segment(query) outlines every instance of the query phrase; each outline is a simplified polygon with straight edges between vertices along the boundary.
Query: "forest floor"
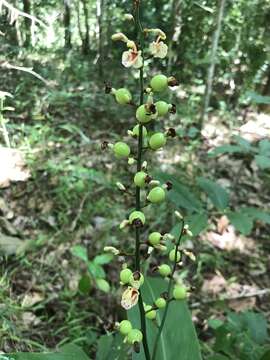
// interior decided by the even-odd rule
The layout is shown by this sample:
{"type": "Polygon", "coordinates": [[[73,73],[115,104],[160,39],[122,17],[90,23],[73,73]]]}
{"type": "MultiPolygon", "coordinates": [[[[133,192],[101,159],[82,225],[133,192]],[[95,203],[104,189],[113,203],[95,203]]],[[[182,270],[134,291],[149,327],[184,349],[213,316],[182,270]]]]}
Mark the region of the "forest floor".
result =
{"type": "MultiPolygon", "coordinates": [[[[91,133],[91,140],[84,133],[73,134],[67,129],[60,137],[52,132],[45,134],[42,143],[32,149],[27,166],[32,176],[21,182],[12,182],[2,190],[0,208],[1,234],[15,243],[7,249],[10,254],[17,252],[17,256],[13,255],[3,258],[1,264],[0,306],[2,311],[0,349],[5,352],[19,351],[32,351],[59,346],[71,341],[87,346],[93,343],[93,330],[101,332],[122,313],[116,299],[92,289],[87,297],[78,292],[78,284],[81,274],[85,271],[84,266],[71,256],[70,248],[76,244],[84,244],[93,256],[100,252],[106,243],[116,240],[115,226],[125,211],[118,202],[117,195],[108,184],[118,180],[118,171],[111,156],[99,151],[100,131],[91,133]],[[84,169],[88,169],[89,184],[79,178],[84,169]]],[[[189,242],[188,247],[197,257],[197,263],[188,265],[186,270],[193,289],[189,303],[201,340],[211,340],[211,331],[207,321],[212,318],[223,319],[228,310],[240,311],[249,309],[261,311],[270,319],[269,247],[269,226],[258,223],[249,236],[240,235],[230,223],[225,215],[215,214],[209,219],[207,230],[189,242]]],[[[196,152],[190,153],[190,159],[223,185],[234,189],[231,198],[232,203],[256,206],[266,209],[270,202],[270,191],[255,165],[249,159],[227,155],[210,160],[205,155],[209,148],[223,143],[233,132],[217,117],[213,117],[202,132],[204,139],[196,147],[196,152]]],[[[160,158],[162,171],[169,171],[183,160],[176,143],[165,150],[160,158]]],[[[112,265],[108,265],[109,281],[117,288],[117,269],[112,265]]],[[[250,121],[258,121],[263,115],[251,114],[250,121]]],[[[195,173],[190,162],[185,168],[187,172],[195,173]]]]}

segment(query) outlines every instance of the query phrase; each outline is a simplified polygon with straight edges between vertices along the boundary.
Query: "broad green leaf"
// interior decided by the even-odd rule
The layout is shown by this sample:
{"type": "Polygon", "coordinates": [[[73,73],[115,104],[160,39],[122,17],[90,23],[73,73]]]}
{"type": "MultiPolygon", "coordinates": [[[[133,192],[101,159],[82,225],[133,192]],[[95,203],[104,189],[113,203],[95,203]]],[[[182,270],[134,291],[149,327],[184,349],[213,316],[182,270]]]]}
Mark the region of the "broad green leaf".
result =
{"type": "MultiPolygon", "coordinates": [[[[171,360],[175,359],[180,360],[201,360],[200,350],[196,334],[186,302],[187,301],[177,301],[170,304],[167,317],[160,340],[156,360],[171,360]]],[[[163,280],[158,278],[147,278],[142,288],[143,301],[147,304],[151,304],[159,297],[161,293],[167,290],[168,283],[163,280]]],[[[152,352],[154,342],[157,332],[157,328],[151,320],[146,319],[147,325],[147,333],[150,352],[152,352]]],[[[132,323],[134,327],[140,328],[140,319],[138,305],[137,306],[128,311],[128,318],[132,323]]],[[[139,354],[133,354],[133,360],[145,360],[145,358],[142,346],[139,354]]],[[[157,321],[160,323],[164,310],[159,310],[157,313],[157,321]]]]}
{"type": "Polygon", "coordinates": [[[245,95],[245,96],[247,99],[249,101],[256,104],[270,104],[270,96],[266,96],[260,95],[260,94],[253,91],[247,91],[245,95]]]}
{"type": "Polygon", "coordinates": [[[243,152],[243,148],[241,146],[237,145],[234,145],[226,144],[217,147],[208,153],[209,158],[210,157],[214,157],[221,154],[228,154],[239,153],[243,152]]]}
{"type": "Polygon", "coordinates": [[[88,262],[88,260],[87,249],[85,247],[78,245],[76,245],[72,247],[71,250],[72,255],[73,255],[81,259],[86,262],[88,262]]]}
{"type": "Polygon", "coordinates": [[[259,220],[267,224],[270,224],[270,213],[264,211],[254,207],[242,207],[240,211],[245,213],[247,214],[255,220],[259,220]]]}
{"type": "Polygon", "coordinates": [[[91,285],[91,279],[89,275],[87,274],[86,274],[82,276],[80,280],[78,285],[79,291],[86,295],[87,294],[88,294],[92,286],[91,285]]]}
{"type": "Polygon", "coordinates": [[[207,213],[199,213],[201,214],[196,214],[188,215],[186,218],[186,223],[188,224],[193,236],[195,236],[199,235],[202,231],[206,229],[208,225],[208,218],[206,214],[207,213]]]}
{"type": "Polygon", "coordinates": [[[269,169],[270,167],[270,157],[262,155],[256,155],[255,158],[255,160],[257,164],[260,168],[264,170],[265,169],[269,169]]]}
{"type": "Polygon", "coordinates": [[[98,255],[94,258],[93,262],[96,264],[101,265],[108,264],[112,260],[114,256],[111,254],[100,254],[102,255],[98,255]]]}
{"type": "Polygon", "coordinates": [[[229,196],[226,190],[218,184],[217,183],[203,177],[198,177],[197,182],[199,186],[202,190],[206,192],[212,202],[214,206],[220,210],[224,210],[228,205],[229,200],[229,196]]]}
{"type": "Polygon", "coordinates": [[[270,358],[270,349],[266,351],[260,359],[261,360],[269,360],[270,358]]]}
{"type": "Polygon", "coordinates": [[[105,278],[106,275],[104,270],[103,267],[91,261],[89,261],[88,264],[88,269],[91,275],[95,278],[105,278]]]}
{"type": "Polygon", "coordinates": [[[202,205],[199,199],[194,195],[190,189],[181,183],[179,181],[175,176],[166,174],[167,173],[158,172],[155,176],[159,181],[166,183],[164,182],[170,181],[173,185],[172,189],[168,192],[168,199],[172,202],[179,208],[183,208],[192,211],[196,211],[196,212],[202,209],[202,205]]]}
{"type": "Polygon", "coordinates": [[[226,356],[217,354],[218,355],[213,355],[209,357],[208,356],[206,360],[227,360],[231,359],[226,356]]]}
{"type": "Polygon", "coordinates": [[[236,135],[235,134],[234,139],[242,149],[243,152],[250,152],[254,149],[250,142],[247,140],[241,137],[241,136],[236,135]]]}
{"type": "Polygon", "coordinates": [[[268,139],[264,139],[259,142],[259,154],[265,156],[270,157],[270,141],[268,139]]]}
{"type": "Polygon", "coordinates": [[[253,225],[253,219],[248,215],[242,212],[235,211],[235,212],[230,211],[227,215],[232,225],[241,233],[245,235],[251,234],[249,233],[251,232],[253,225]]]}
{"type": "Polygon", "coordinates": [[[123,343],[123,337],[119,334],[107,334],[109,335],[105,335],[101,336],[98,342],[98,347],[96,356],[96,360],[126,360],[130,357],[127,356],[128,352],[130,352],[130,346],[127,345],[123,343]]]}
{"type": "MultiPolygon", "coordinates": [[[[80,360],[89,360],[88,356],[83,352],[83,350],[74,344],[69,344],[60,349],[61,350],[57,353],[16,353],[8,355],[8,360],[75,360],[73,359],[80,360]]],[[[0,356],[0,360],[2,360],[1,358],[0,356]]]]}
{"type": "Polygon", "coordinates": [[[96,284],[99,289],[104,292],[107,293],[110,291],[110,286],[108,282],[104,279],[96,279],[96,284]]]}
{"type": "Polygon", "coordinates": [[[245,324],[246,328],[248,328],[250,332],[251,337],[256,343],[260,344],[264,344],[269,338],[268,339],[267,325],[267,321],[264,315],[260,313],[250,312],[247,312],[243,313],[243,320],[245,324]]]}

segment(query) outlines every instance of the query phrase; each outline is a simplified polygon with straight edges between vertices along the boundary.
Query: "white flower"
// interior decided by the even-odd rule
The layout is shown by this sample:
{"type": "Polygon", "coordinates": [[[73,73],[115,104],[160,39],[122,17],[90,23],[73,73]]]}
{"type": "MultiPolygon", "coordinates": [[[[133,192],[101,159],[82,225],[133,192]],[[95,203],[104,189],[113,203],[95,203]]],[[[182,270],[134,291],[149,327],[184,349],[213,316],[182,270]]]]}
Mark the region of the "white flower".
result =
{"type": "Polygon", "coordinates": [[[150,53],[155,57],[160,58],[162,59],[166,57],[168,50],[168,46],[162,41],[152,42],[150,45],[149,50],[150,48],[150,53]]]}
{"type": "Polygon", "coordinates": [[[133,67],[137,69],[143,66],[143,59],[141,53],[141,51],[138,51],[134,49],[130,49],[130,50],[124,52],[122,56],[122,64],[126,67],[133,67]]]}

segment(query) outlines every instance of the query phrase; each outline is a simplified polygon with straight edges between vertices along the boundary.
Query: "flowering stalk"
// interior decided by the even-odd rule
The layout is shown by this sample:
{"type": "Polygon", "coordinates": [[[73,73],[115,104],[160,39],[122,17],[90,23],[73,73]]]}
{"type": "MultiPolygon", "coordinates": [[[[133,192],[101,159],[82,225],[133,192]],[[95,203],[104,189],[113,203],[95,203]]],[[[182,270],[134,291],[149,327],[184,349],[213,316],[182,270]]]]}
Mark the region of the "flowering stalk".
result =
{"type": "MultiPolygon", "coordinates": [[[[139,80],[140,86],[140,105],[144,104],[144,81],[143,77],[144,75],[143,40],[143,31],[140,20],[140,2],[135,0],[135,17],[134,15],[139,41],[141,46],[142,56],[142,66],[140,69],[140,76],[139,80]]],[[[150,354],[147,339],[146,321],[142,295],[140,291],[138,303],[139,307],[141,324],[141,328],[143,336],[143,345],[146,359],[150,360],[150,354]]],[[[137,147],[137,173],[142,170],[142,162],[143,140],[143,125],[139,123],[138,149],[137,147]]],[[[140,227],[136,227],[136,236],[135,259],[135,267],[136,271],[140,272],[140,231],[141,231],[140,227]]],[[[139,211],[141,210],[141,204],[140,187],[136,185],[136,210],[139,211]]]]}
{"type": "MultiPolygon", "coordinates": [[[[137,41],[130,40],[124,33],[120,32],[113,35],[111,40],[124,43],[127,48],[122,55],[122,63],[124,67],[129,68],[139,69],[139,82],[140,100],[137,108],[133,101],[131,92],[125,88],[115,89],[106,84],[105,92],[113,95],[117,103],[121,105],[135,105],[137,125],[128,131],[128,135],[137,139],[136,154],[132,158],[132,150],[126,142],[118,141],[114,145],[105,140],[102,144],[102,149],[112,149],[116,157],[128,161],[129,166],[136,163],[136,172],[134,176],[135,192],[135,209],[130,214],[128,218],[123,220],[120,225],[121,230],[127,227],[132,227],[135,232],[135,247],[133,255],[134,265],[133,271],[129,268],[127,263],[123,264],[120,274],[120,283],[124,288],[121,300],[121,305],[126,311],[138,304],[140,316],[140,329],[135,329],[129,320],[122,320],[120,324],[115,324],[124,337],[124,341],[132,345],[135,352],[140,352],[140,343],[142,343],[146,360],[150,360],[155,358],[161,333],[166,319],[169,303],[174,300],[183,300],[186,296],[186,286],[176,284],[172,292],[173,297],[169,298],[164,293],[159,295],[152,305],[144,303],[140,287],[144,282],[144,277],[140,255],[142,249],[147,247],[147,257],[154,251],[167,251],[166,241],[173,236],[155,231],[148,235],[148,240],[142,238],[142,228],[145,224],[146,218],[143,210],[149,205],[156,205],[165,201],[168,192],[172,187],[172,183],[161,184],[158,180],[148,174],[147,163],[143,159],[144,151],[156,151],[162,149],[166,144],[169,138],[174,137],[176,133],[173,128],[153,133],[148,136],[147,124],[158,119],[162,125],[162,118],[170,113],[176,113],[176,106],[161,100],[154,102],[154,98],[167,91],[169,87],[176,86],[178,81],[173,77],[168,77],[162,74],[158,74],[153,77],[147,87],[144,83],[144,53],[148,53],[148,58],[158,58],[163,59],[167,54],[167,45],[162,41],[166,39],[166,34],[158,28],[143,29],[140,19],[140,0],[134,0],[134,16],[127,14],[124,19],[135,22],[137,33],[137,41]],[[147,340],[147,330],[146,321],[155,320],[158,309],[164,309],[164,313],[155,342],[152,357],[147,340]],[[156,40],[146,49],[144,45],[146,36],[154,36],[156,40]],[[143,187],[147,192],[146,199],[141,200],[143,187]]],[[[183,234],[186,229],[182,215],[175,213],[181,221],[182,226],[179,237],[174,247],[168,254],[169,261],[174,265],[162,264],[156,268],[161,276],[168,279],[168,290],[166,294],[171,294],[176,269],[181,257],[179,246],[183,234]]],[[[107,245],[106,250],[117,256],[123,255],[127,257],[126,261],[130,263],[130,254],[126,254],[122,251],[107,245]]],[[[133,195],[124,184],[117,182],[117,188],[123,193],[133,195]]]]}

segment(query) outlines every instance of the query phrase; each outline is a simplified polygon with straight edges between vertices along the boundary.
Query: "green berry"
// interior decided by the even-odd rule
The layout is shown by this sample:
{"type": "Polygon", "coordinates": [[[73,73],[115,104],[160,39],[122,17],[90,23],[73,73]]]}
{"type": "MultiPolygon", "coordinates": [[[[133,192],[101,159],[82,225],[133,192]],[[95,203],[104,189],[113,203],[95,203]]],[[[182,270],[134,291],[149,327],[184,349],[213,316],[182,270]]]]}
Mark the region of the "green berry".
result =
{"type": "Polygon", "coordinates": [[[158,298],[155,302],[155,305],[160,309],[165,307],[166,305],[166,300],[163,298],[162,297],[158,298]]]}
{"type": "Polygon", "coordinates": [[[159,203],[165,200],[166,194],[163,188],[158,186],[156,187],[154,187],[149,193],[147,197],[148,200],[152,203],[159,203]]]}
{"type": "MultiPolygon", "coordinates": [[[[169,256],[170,261],[174,262],[175,261],[175,257],[176,249],[174,249],[170,251],[169,256]]],[[[179,262],[181,257],[181,255],[179,251],[177,251],[176,258],[176,262],[179,262]]]]}
{"type": "Polygon", "coordinates": [[[167,140],[165,135],[163,133],[159,132],[154,134],[150,137],[149,144],[151,149],[156,150],[164,146],[165,145],[167,140]]]}
{"type": "Polygon", "coordinates": [[[141,342],[143,338],[143,335],[141,331],[137,329],[133,329],[128,333],[127,338],[128,343],[132,344],[136,342],[141,342]]]}
{"type": "MultiPolygon", "coordinates": [[[[139,135],[139,126],[141,125],[137,124],[138,125],[134,126],[133,131],[132,129],[133,135],[138,137],[139,135]]],[[[146,137],[147,135],[147,129],[143,126],[142,125],[143,131],[143,137],[146,137]]]]}
{"type": "Polygon", "coordinates": [[[126,320],[125,320],[121,321],[121,322],[119,326],[119,330],[122,335],[126,335],[125,336],[129,334],[132,329],[132,325],[130,321],[126,320]]]}
{"type": "Polygon", "coordinates": [[[159,232],[152,232],[149,236],[149,243],[154,246],[159,244],[162,236],[161,235],[159,232]]]}
{"type": "Polygon", "coordinates": [[[158,116],[164,116],[168,113],[169,109],[169,104],[164,101],[159,101],[155,103],[156,109],[158,113],[158,116]]]}
{"type": "Polygon", "coordinates": [[[124,105],[130,103],[130,102],[132,98],[131,94],[128,90],[124,88],[119,88],[121,89],[116,90],[115,95],[116,100],[119,104],[124,105]]]}
{"type": "Polygon", "coordinates": [[[177,300],[182,300],[186,298],[187,294],[187,290],[185,286],[175,285],[173,292],[173,297],[177,300]]]}
{"type": "Polygon", "coordinates": [[[132,271],[128,268],[124,269],[120,272],[120,279],[123,284],[128,284],[129,282],[130,276],[132,275],[132,271]]]}
{"type": "Polygon", "coordinates": [[[137,172],[134,177],[134,182],[136,186],[140,187],[140,188],[145,186],[145,179],[147,175],[145,172],[141,171],[139,172],[137,172]]]}
{"type": "Polygon", "coordinates": [[[163,264],[159,266],[158,269],[161,276],[166,277],[171,274],[171,270],[170,266],[166,264],[163,264]]]}
{"type": "Polygon", "coordinates": [[[136,116],[137,120],[141,123],[147,123],[151,121],[152,119],[152,115],[149,110],[146,109],[145,105],[142,105],[138,107],[136,111],[136,116]]]}
{"type": "Polygon", "coordinates": [[[156,311],[154,310],[148,311],[153,308],[152,307],[151,305],[147,305],[146,307],[145,305],[145,317],[151,320],[154,320],[156,317],[156,311]]]}
{"type": "Polygon", "coordinates": [[[140,219],[139,220],[143,223],[141,224],[145,224],[145,216],[143,212],[139,211],[134,211],[130,214],[129,218],[129,222],[132,226],[133,221],[140,219]]]}
{"type": "Polygon", "coordinates": [[[160,74],[153,77],[150,83],[150,85],[154,92],[161,92],[165,91],[168,87],[168,78],[164,75],[160,74]]]}
{"type": "Polygon", "coordinates": [[[130,152],[130,148],[126,143],[122,142],[119,142],[115,143],[113,148],[115,153],[116,157],[121,158],[125,158],[129,156],[130,152]]]}

